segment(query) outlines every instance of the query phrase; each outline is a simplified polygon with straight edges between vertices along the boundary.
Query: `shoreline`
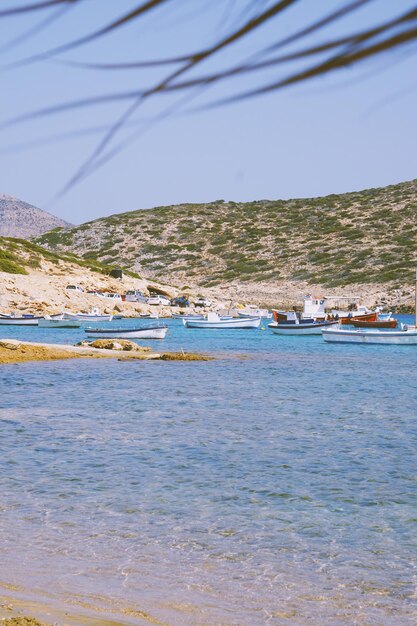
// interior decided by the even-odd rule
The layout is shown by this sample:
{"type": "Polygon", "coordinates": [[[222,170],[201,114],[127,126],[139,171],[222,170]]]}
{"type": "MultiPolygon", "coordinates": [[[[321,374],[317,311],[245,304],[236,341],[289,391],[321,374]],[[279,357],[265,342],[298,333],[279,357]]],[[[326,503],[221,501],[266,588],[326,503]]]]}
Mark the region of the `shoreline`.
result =
{"type": "Polygon", "coordinates": [[[14,339],[0,338],[0,365],[4,365],[20,363],[50,361],[83,358],[111,358],[123,361],[139,360],[184,361],[204,361],[211,360],[214,358],[203,354],[170,352],[162,353],[157,352],[122,350],[99,348],[61,344],[51,344],[36,342],[30,342],[14,339]]]}
{"type": "Polygon", "coordinates": [[[38,599],[32,591],[22,589],[16,585],[0,582],[0,623],[6,626],[59,626],[99,626],[145,626],[150,625],[169,626],[143,611],[138,610],[130,616],[127,608],[126,615],[120,614],[118,610],[91,605],[74,602],[69,602],[62,598],[38,599]]]}

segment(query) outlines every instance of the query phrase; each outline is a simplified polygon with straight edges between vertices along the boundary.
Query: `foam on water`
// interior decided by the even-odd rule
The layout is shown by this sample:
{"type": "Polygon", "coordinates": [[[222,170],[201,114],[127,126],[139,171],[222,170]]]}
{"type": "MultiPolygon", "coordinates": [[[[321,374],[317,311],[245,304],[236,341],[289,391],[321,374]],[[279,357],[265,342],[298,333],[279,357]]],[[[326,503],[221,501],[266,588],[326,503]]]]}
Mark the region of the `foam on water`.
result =
{"type": "MultiPolygon", "coordinates": [[[[0,384],[0,579],[54,598],[66,598],[122,611],[133,621],[141,610],[170,625],[345,624],[415,624],[415,542],[417,518],[415,510],[416,369],[417,355],[413,347],[334,345],[324,343],[320,337],[278,337],[262,331],[190,331],[173,320],[165,342],[148,342],[152,347],[249,354],[249,359],[227,358],[209,362],[152,362],[72,361],[2,366],[0,384]]],[[[0,334],[41,341],[75,343],[83,332],[3,327],[0,334]]]]}

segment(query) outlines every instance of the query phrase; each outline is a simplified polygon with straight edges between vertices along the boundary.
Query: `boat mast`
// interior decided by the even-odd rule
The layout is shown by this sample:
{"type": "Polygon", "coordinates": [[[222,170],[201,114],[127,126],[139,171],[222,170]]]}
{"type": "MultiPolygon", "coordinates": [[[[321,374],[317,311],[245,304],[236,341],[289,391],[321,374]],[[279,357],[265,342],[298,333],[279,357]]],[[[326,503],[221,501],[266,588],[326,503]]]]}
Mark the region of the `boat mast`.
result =
{"type": "Polygon", "coordinates": [[[416,276],[415,293],[415,326],[417,330],[417,266],[416,269],[416,276]]]}

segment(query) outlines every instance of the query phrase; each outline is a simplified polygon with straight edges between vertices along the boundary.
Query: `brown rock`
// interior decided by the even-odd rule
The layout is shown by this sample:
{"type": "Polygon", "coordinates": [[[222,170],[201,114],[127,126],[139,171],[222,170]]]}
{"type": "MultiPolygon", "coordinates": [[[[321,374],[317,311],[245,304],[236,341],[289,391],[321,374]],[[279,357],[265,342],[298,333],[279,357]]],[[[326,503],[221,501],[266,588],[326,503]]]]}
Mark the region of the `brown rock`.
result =
{"type": "Polygon", "coordinates": [[[150,348],[140,346],[134,342],[129,340],[123,339],[97,339],[92,342],[87,344],[83,341],[82,345],[88,345],[95,348],[113,350],[133,351],[140,352],[145,352],[150,351],[150,348]]]}
{"type": "Polygon", "coordinates": [[[0,347],[11,350],[17,350],[18,346],[17,344],[13,344],[6,341],[0,341],[0,347]]]}

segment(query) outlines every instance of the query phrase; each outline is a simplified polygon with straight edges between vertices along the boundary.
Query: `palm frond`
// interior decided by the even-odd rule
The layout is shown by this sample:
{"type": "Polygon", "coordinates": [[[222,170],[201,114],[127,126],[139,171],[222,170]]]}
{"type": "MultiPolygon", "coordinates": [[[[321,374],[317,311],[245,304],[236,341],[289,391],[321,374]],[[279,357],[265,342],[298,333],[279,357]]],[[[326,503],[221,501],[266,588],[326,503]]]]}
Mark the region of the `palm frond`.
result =
{"type": "MultiPolygon", "coordinates": [[[[409,10],[395,12],[395,2],[391,8],[392,17],[380,21],[378,1],[374,0],[347,0],[332,10],[317,16],[308,23],[283,36],[281,27],[283,15],[292,12],[300,19],[301,11],[307,0],[249,0],[243,5],[232,0],[212,0],[213,4],[222,8],[222,20],[228,22],[227,34],[223,28],[214,33],[210,45],[184,53],[180,49],[170,57],[116,62],[87,59],[83,61],[67,59],[65,54],[102,39],[152,14],[156,14],[156,25],[163,10],[180,7],[180,0],[143,0],[124,13],[120,13],[103,26],[94,28],[85,35],[49,49],[42,50],[10,65],[10,67],[48,60],[76,68],[94,71],[134,71],[157,68],[159,73],[166,68],[165,75],[139,90],[136,83],[131,90],[88,97],[45,107],[4,121],[0,128],[51,115],[82,108],[117,102],[127,102],[128,106],[110,128],[106,129],[102,138],[70,181],[74,184],[106,162],[125,145],[122,140],[112,147],[112,142],[144,102],[154,97],[184,91],[183,103],[187,100],[187,91],[193,97],[212,86],[226,82],[232,86],[232,95],[218,97],[204,106],[215,106],[268,94],[333,73],[344,68],[362,64],[383,54],[393,53],[398,49],[412,46],[417,40],[417,3],[410,0],[409,10]],[[352,26],[341,27],[340,22],[364,9],[369,11],[374,10],[374,20],[368,27],[350,32],[352,26]],[[241,88],[230,81],[237,78],[244,79],[250,75],[259,75],[258,85],[241,88]],[[273,23],[277,28],[268,30],[268,39],[264,41],[257,33],[273,23]],[[339,35],[332,35],[328,31],[337,23],[339,35]],[[213,58],[216,70],[207,71],[207,65],[213,58]],[[224,54],[233,47],[233,55],[224,54]]],[[[88,0],[41,0],[0,10],[0,19],[66,7],[85,5],[88,0]]],[[[48,27],[48,18],[31,30],[48,27]]],[[[163,115],[164,120],[175,107],[170,106],[163,115]]]]}

